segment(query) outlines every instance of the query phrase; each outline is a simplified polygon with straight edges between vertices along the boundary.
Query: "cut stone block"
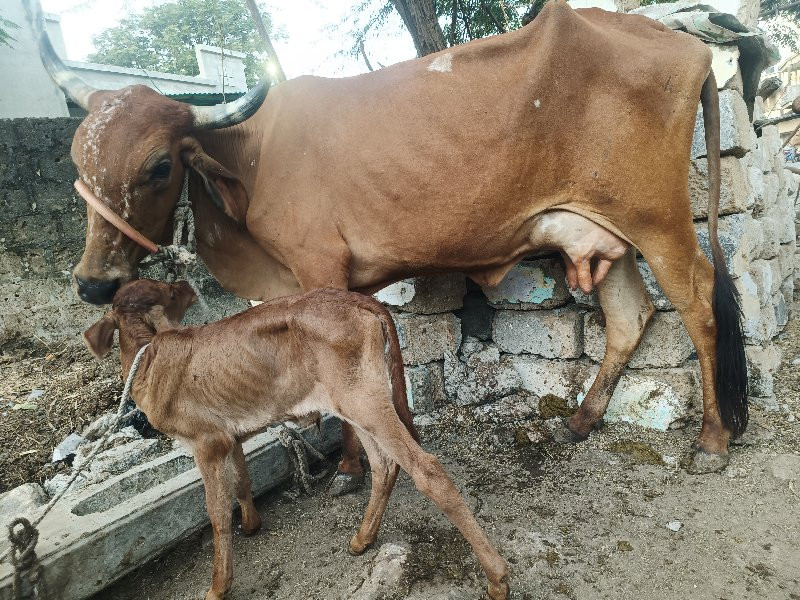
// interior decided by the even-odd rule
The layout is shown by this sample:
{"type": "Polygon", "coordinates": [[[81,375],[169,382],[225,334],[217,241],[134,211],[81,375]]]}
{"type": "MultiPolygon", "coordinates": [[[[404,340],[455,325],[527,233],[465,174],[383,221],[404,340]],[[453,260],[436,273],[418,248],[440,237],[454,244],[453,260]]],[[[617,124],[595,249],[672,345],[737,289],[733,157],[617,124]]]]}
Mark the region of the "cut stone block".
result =
{"type": "Polygon", "coordinates": [[[480,340],[487,340],[491,339],[491,333],[495,310],[490,306],[483,292],[479,289],[475,289],[468,291],[463,300],[463,307],[459,313],[459,316],[461,320],[462,338],[473,337],[480,340]]]}
{"type": "Polygon", "coordinates": [[[465,276],[459,273],[449,273],[440,275],[419,277],[400,281],[386,287],[374,294],[375,298],[386,305],[393,306],[402,311],[423,314],[435,314],[460,309],[463,305],[463,298],[466,293],[465,276]]]}
{"type": "Polygon", "coordinates": [[[756,160],[764,173],[774,170],[774,160],[780,150],[781,144],[780,135],[776,125],[771,125],[762,128],[761,132],[761,136],[757,138],[757,143],[756,150],[759,155],[756,160]]]}
{"type": "Polygon", "coordinates": [[[417,414],[429,412],[446,404],[447,399],[445,394],[443,364],[442,360],[431,363],[415,366],[409,366],[405,368],[405,373],[409,407],[417,414]]]}
{"type": "MultiPolygon", "coordinates": [[[[735,277],[740,273],[747,271],[752,244],[753,231],[752,216],[743,214],[723,216],[719,220],[718,234],[724,257],[732,276],[735,277]]],[[[694,225],[700,246],[710,261],[711,253],[708,238],[707,222],[699,222],[694,225]]]]}
{"type": "Polygon", "coordinates": [[[598,308],[600,305],[595,291],[593,291],[589,294],[585,294],[580,288],[573,290],[569,290],[576,304],[581,307],[598,308]]]}
{"type": "Polygon", "coordinates": [[[493,339],[502,351],[515,354],[530,353],[549,358],[579,358],[583,352],[582,317],[581,311],[573,308],[563,308],[547,311],[520,311],[498,310],[493,323],[493,339]]]}
{"type": "Polygon", "coordinates": [[[461,406],[480,404],[500,399],[520,390],[523,382],[511,363],[511,357],[507,355],[501,357],[498,347],[494,344],[485,344],[477,351],[471,353],[462,360],[451,353],[446,354],[444,363],[445,383],[447,394],[452,401],[461,406]]]}
{"type": "Polygon", "coordinates": [[[664,293],[657,281],[649,265],[643,260],[639,260],[637,264],[643,280],[646,290],[652,301],[655,307],[659,311],[667,311],[674,310],[674,307],[664,293]]]}
{"type": "Polygon", "coordinates": [[[405,365],[418,365],[432,362],[443,359],[445,351],[456,352],[461,343],[461,329],[459,319],[451,313],[444,313],[432,315],[421,315],[406,313],[392,314],[396,326],[405,365]]]}
{"type": "Polygon", "coordinates": [[[521,378],[522,388],[540,397],[550,394],[557,396],[566,400],[573,406],[583,383],[595,367],[585,360],[550,360],[528,355],[511,356],[511,363],[521,378]]]}
{"type": "MultiPolygon", "coordinates": [[[[742,96],[736,90],[724,90],[719,93],[720,123],[720,149],[722,155],[732,155],[740,157],[752,149],[753,141],[751,135],[752,128],[747,108],[742,96]]],[[[696,121],[690,157],[695,158],[706,156],[705,135],[702,106],[698,105],[696,121]]]]}
{"type": "MultiPolygon", "coordinates": [[[[721,190],[719,212],[720,216],[744,212],[753,207],[754,200],[747,171],[742,161],[732,156],[727,156],[721,158],[721,190]]],[[[707,159],[701,158],[691,161],[689,172],[689,195],[694,219],[707,218],[709,197],[707,159]]]]}
{"type": "MultiPolygon", "coordinates": [[[[695,350],[677,311],[657,312],[651,320],[640,344],[629,361],[628,366],[635,369],[677,367],[683,364],[695,350]]],[[[600,313],[587,313],[584,320],[584,352],[596,362],[601,362],[605,353],[606,341],[605,323],[600,313]]]]}
{"type": "Polygon", "coordinates": [[[49,498],[44,488],[37,483],[27,483],[12,489],[0,495],[0,528],[7,533],[7,527],[9,523],[18,517],[23,517],[33,520],[39,513],[38,509],[49,502],[49,498]]]}
{"type": "Polygon", "coordinates": [[[773,373],[780,367],[781,361],[780,351],[776,344],[769,342],[761,346],[746,346],[745,350],[748,364],[748,382],[749,394],[754,397],[769,398],[774,395],[774,384],[773,373]]]}
{"type": "MultiPolygon", "coordinates": [[[[694,364],[683,368],[634,371],[624,373],[611,399],[608,410],[604,418],[610,422],[622,421],[662,431],[683,423],[689,415],[695,399],[701,402],[702,390],[698,367],[694,364]]],[[[583,391],[578,398],[578,402],[582,403],[596,373],[595,371],[584,383],[583,391]]]]}
{"type": "Polygon", "coordinates": [[[492,307],[516,310],[525,310],[548,309],[559,307],[567,303],[571,296],[565,282],[565,273],[562,261],[558,259],[540,259],[523,261],[514,266],[502,281],[496,286],[483,288],[484,293],[492,307]]]}

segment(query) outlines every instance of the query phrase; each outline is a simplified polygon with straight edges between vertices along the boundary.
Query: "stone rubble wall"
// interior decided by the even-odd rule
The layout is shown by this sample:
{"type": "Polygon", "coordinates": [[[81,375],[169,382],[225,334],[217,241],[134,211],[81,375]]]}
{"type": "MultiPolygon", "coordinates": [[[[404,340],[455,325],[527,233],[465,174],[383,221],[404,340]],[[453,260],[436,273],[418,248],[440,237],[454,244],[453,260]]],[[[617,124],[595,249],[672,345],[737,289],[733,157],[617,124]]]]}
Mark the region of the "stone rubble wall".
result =
{"type": "MultiPolygon", "coordinates": [[[[106,309],[81,302],[73,290],[71,271],[80,258],[84,245],[86,225],[86,207],[71,187],[77,175],[70,157],[70,146],[74,132],[80,122],[78,118],[31,118],[27,119],[0,119],[0,306],[0,351],[33,344],[58,342],[74,339],[101,316],[106,309]]],[[[195,323],[215,320],[243,309],[247,304],[223,291],[204,269],[200,268],[192,275],[206,302],[192,308],[189,317],[195,323]]],[[[155,268],[150,274],[159,275],[155,268]]]]}
{"type": "MultiPolygon", "coordinates": [[[[514,396],[534,396],[574,407],[581,401],[596,375],[605,350],[604,318],[595,296],[567,290],[561,259],[548,257],[526,260],[518,264],[497,287],[482,289],[458,274],[401,281],[375,295],[394,312],[406,364],[411,407],[419,414],[448,404],[483,405],[514,396]]],[[[800,205],[794,204],[800,188],[800,176],[786,171],[777,127],[767,127],[757,138],[742,96],[741,77],[732,77],[720,92],[722,176],[719,234],[725,256],[741,298],[752,403],[776,409],[772,374],[781,362],[775,339],[786,324],[796,284],[800,289],[800,266],[795,223],[800,221],[800,205]]],[[[680,317],[659,287],[648,265],[639,257],[639,268],[657,310],[613,397],[606,419],[632,422],[662,430],[681,425],[691,413],[702,409],[702,391],[697,357],[680,317]]],[[[710,258],[707,227],[708,188],[702,113],[698,108],[696,131],[692,145],[689,190],[697,236],[703,249],[710,258]]],[[[759,118],[764,110],[757,101],[753,118],[759,118]]]]}

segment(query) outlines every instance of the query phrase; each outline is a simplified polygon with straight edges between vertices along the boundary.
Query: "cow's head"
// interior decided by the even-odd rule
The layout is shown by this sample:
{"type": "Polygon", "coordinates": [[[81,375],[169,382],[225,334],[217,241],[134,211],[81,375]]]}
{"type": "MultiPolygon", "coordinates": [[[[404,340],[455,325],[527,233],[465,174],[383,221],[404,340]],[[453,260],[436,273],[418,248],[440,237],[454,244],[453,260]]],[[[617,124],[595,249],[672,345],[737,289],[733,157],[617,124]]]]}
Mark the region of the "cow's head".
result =
{"type": "MultiPolygon", "coordinates": [[[[233,103],[207,107],[195,107],[171,100],[145,86],[138,85],[115,91],[97,90],[89,86],[69,70],[55,53],[45,32],[40,37],[40,53],[46,69],[65,93],[89,113],[75,133],[70,154],[80,177],[97,198],[146,237],[160,244],[171,237],[172,218],[187,168],[198,172],[210,198],[233,219],[242,220],[247,204],[246,192],[238,178],[206,154],[194,135],[197,130],[228,127],[244,121],[256,111],[266,96],[268,85],[261,84],[233,103]]],[[[122,284],[137,277],[138,265],[147,252],[128,238],[88,205],[85,252],[73,272],[77,292],[82,300],[96,304],[108,303],[122,284]]]]}

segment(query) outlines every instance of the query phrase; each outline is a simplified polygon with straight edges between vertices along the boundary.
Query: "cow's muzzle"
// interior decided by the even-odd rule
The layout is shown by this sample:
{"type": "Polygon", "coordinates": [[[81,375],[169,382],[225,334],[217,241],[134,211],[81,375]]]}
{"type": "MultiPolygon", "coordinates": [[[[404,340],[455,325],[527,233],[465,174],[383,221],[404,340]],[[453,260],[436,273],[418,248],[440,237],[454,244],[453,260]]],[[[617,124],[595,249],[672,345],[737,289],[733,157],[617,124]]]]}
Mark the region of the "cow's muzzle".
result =
{"type": "Polygon", "coordinates": [[[75,280],[78,294],[81,300],[92,304],[99,305],[111,303],[116,292],[120,286],[120,279],[105,280],[91,279],[93,278],[85,279],[75,276],[75,280]]]}

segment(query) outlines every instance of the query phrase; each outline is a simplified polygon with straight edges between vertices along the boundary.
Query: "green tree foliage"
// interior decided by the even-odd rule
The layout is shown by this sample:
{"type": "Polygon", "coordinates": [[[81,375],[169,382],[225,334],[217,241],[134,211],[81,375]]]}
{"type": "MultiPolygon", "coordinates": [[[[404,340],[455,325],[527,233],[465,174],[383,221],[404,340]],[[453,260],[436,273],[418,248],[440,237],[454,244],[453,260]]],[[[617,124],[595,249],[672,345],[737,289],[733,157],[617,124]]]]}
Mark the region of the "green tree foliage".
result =
{"type": "Polygon", "coordinates": [[[19,28],[19,26],[13,22],[4,18],[0,14],[0,46],[4,45],[10,47],[12,46],[12,42],[16,41],[14,37],[8,31],[19,28]]]}
{"type": "Polygon", "coordinates": [[[795,0],[762,0],[759,18],[759,27],[766,31],[774,43],[790,48],[794,52],[800,52],[800,36],[798,32],[800,28],[800,3],[795,0]]]}
{"type": "MultiPolygon", "coordinates": [[[[252,86],[264,75],[265,53],[253,20],[243,0],[178,0],[149,8],[142,12],[122,19],[119,25],[103,32],[92,39],[97,52],[88,57],[90,61],[106,64],[187,75],[197,75],[198,71],[193,44],[207,44],[245,53],[245,71],[248,85],[252,86]]],[[[262,17],[269,32],[270,20],[262,8],[262,17]]]]}

